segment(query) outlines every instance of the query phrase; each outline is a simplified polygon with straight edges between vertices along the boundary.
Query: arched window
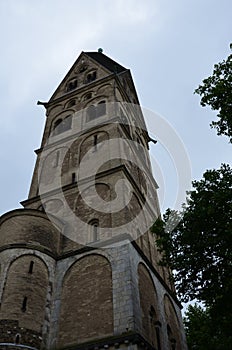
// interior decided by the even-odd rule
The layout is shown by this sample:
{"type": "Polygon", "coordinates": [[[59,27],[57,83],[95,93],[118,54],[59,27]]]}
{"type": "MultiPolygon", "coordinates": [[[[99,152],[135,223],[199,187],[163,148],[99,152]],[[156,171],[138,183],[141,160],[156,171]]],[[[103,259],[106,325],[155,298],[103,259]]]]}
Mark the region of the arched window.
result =
{"type": "Polygon", "coordinates": [[[75,105],[76,103],[77,102],[73,99],[68,102],[67,107],[71,107],[75,105]]]}
{"type": "Polygon", "coordinates": [[[72,119],[72,115],[68,115],[63,119],[59,118],[59,119],[55,121],[53,129],[53,134],[56,135],[57,135],[66,131],[70,129],[71,129],[72,119]]]}
{"type": "Polygon", "coordinates": [[[167,326],[167,331],[169,346],[170,350],[176,350],[176,340],[174,339],[172,331],[170,326],[169,325],[168,323],[167,326]]]}
{"type": "Polygon", "coordinates": [[[62,132],[69,130],[71,127],[72,119],[72,115],[70,115],[66,116],[63,120],[62,125],[62,132]]]}
{"type": "Polygon", "coordinates": [[[106,114],[106,102],[104,101],[100,101],[97,106],[91,105],[88,107],[86,112],[87,116],[86,120],[87,122],[93,120],[98,117],[100,117],[106,114]]]}
{"type": "Polygon", "coordinates": [[[87,122],[95,119],[96,117],[96,107],[94,105],[90,105],[87,109],[88,110],[86,112],[87,116],[86,120],[87,122]]]}
{"type": "Polygon", "coordinates": [[[86,83],[89,83],[95,80],[96,80],[97,75],[95,70],[94,72],[93,70],[93,72],[88,73],[86,77],[86,83]]]}
{"type": "Polygon", "coordinates": [[[89,238],[89,242],[94,242],[99,240],[99,220],[95,219],[89,222],[89,229],[90,233],[89,238]]]}
{"type": "Polygon", "coordinates": [[[60,133],[61,132],[61,128],[62,120],[60,117],[59,119],[55,121],[54,125],[53,130],[54,135],[56,135],[60,133]]]}
{"type": "Polygon", "coordinates": [[[92,98],[92,93],[91,92],[87,93],[84,97],[84,99],[85,101],[92,98]]]}
{"type": "Polygon", "coordinates": [[[68,92],[73,90],[77,88],[77,79],[73,79],[67,83],[66,91],[68,92]]]}
{"type": "Polygon", "coordinates": [[[106,114],[106,105],[105,101],[100,101],[97,106],[97,117],[99,117],[106,114]]]}
{"type": "Polygon", "coordinates": [[[15,344],[19,344],[20,343],[20,339],[21,337],[19,333],[17,333],[15,337],[15,344]]]}

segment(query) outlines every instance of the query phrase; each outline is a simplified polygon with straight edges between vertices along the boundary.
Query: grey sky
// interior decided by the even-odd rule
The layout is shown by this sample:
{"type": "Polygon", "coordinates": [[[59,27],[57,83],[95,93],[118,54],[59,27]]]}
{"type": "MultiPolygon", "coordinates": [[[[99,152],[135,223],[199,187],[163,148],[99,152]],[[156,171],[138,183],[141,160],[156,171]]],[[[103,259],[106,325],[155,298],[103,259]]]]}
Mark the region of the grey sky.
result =
{"type": "MultiPolygon", "coordinates": [[[[43,107],[36,105],[37,100],[47,101],[81,51],[94,51],[102,47],[105,53],[126,67],[131,68],[141,105],[165,117],[180,136],[188,152],[192,168],[193,179],[199,179],[206,168],[218,168],[221,162],[231,163],[231,147],[225,137],[217,137],[215,131],[210,129],[209,124],[215,114],[210,109],[199,107],[199,97],[193,94],[194,89],[201,83],[202,79],[211,74],[214,64],[228,56],[232,30],[231,18],[232,4],[229,0],[214,1],[206,0],[175,0],[116,1],[96,0],[89,1],[69,0],[32,1],[26,0],[0,0],[1,32],[1,104],[2,113],[0,118],[1,138],[0,158],[2,166],[0,175],[1,199],[0,213],[19,207],[18,202],[27,198],[30,182],[35,160],[34,149],[39,148],[45,119],[43,107]]],[[[163,175],[165,186],[165,197],[164,207],[172,205],[176,183],[174,174],[169,169],[170,161],[161,144],[151,147],[151,154],[158,159],[163,175]]]]}

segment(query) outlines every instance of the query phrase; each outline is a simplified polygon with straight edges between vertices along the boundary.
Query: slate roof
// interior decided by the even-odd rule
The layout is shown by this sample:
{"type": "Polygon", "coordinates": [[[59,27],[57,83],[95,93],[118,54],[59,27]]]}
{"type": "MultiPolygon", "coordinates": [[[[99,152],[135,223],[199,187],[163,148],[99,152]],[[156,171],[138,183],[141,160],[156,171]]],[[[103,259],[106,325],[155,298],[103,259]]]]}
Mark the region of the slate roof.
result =
{"type": "Polygon", "coordinates": [[[119,73],[120,73],[127,70],[127,69],[116,62],[104,54],[100,52],[83,52],[87,55],[102,65],[110,71],[112,72],[119,73]]]}

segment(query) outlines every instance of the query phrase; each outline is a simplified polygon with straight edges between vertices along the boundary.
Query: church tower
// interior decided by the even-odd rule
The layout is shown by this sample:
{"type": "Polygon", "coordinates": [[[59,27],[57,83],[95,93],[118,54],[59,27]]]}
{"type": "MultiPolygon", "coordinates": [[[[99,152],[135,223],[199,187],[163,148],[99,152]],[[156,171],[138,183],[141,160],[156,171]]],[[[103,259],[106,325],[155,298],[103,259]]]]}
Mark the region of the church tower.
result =
{"type": "Polygon", "coordinates": [[[121,349],[186,350],[186,346],[180,310],[181,306],[175,294],[175,290],[170,279],[170,270],[158,264],[160,256],[155,243],[155,235],[148,230],[160,213],[157,195],[157,185],[152,175],[148,144],[150,140],[130,71],[108,57],[99,48],[98,52],[82,52],[48,102],[37,102],[46,109],[46,122],[41,147],[36,151],[37,157],[28,199],[22,202],[23,208],[6,213],[1,217],[0,238],[0,349],[83,349],[87,350],[106,349],[121,349]]]}

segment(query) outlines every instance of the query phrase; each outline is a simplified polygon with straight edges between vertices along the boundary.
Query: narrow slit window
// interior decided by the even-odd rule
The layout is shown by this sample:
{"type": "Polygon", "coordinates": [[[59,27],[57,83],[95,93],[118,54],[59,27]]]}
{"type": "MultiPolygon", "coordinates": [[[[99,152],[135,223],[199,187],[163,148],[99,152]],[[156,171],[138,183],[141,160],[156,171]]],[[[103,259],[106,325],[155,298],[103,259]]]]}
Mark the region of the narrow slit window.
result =
{"type": "Polygon", "coordinates": [[[93,224],[93,241],[97,241],[98,239],[99,227],[97,222],[93,224]]]}
{"type": "Polygon", "coordinates": [[[95,219],[90,222],[89,223],[90,227],[89,225],[89,231],[90,235],[89,238],[89,242],[94,242],[99,240],[99,221],[96,219],[95,219]]]}
{"type": "Polygon", "coordinates": [[[34,261],[31,261],[29,267],[28,273],[31,274],[33,273],[34,263],[34,261]]]}
{"type": "Polygon", "coordinates": [[[22,312],[26,312],[27,308],[27,299],[28,301],[27,297],[24,297],[22,304],[22,309],[21,307],[22,312]]]}
{"type": "Polygon", "coordinates": [[[56,168],[58,166],[59,162],[60,153],[61,152],[57,151],[54,156],[54,159],[52,163],[53,168],[56,168]]]}
{"type": "Polygon", "coordinates": [[[15,344],[19,344],[20,342],[20,334],[16,334],[15,339],[15,344]]]}
{"type": "Polygon", "coordinates": [[[157,342],[157,350],[161,350],[161,345],[160,332],[160,328],[161,327],[157,326],[156,325],[155,330],[157,342]]]}
{"type": "Polygon", "coordinates": [[[76,173],[72,173],[72,183],[75,183],[76,181],[76,173]]]}
{"type": "Polygon", "coordinates": [[[97,151],[98,137],[98,135],[94,135],[93,141],[94,151],[93,149],[94,152],[97,151]]]}

